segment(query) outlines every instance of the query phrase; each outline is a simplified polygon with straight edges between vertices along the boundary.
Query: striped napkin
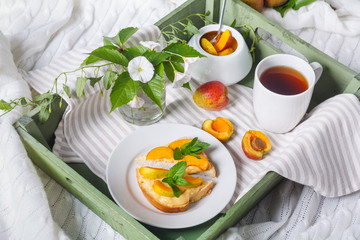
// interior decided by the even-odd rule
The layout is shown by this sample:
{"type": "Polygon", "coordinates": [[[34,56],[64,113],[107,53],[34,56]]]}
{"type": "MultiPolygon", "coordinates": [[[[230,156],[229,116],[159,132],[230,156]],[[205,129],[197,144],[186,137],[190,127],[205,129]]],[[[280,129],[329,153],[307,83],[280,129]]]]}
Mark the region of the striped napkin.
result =
{"type": "MultiPolygon", "coordinates": [[[[231,204],[253,187],[267,172],[274,171],[287,178],[296,182],[310,186],[322,195],[329,197],[345,195],[360,189],[360,153],[360,103],[356,96],[351,94],[344,94],[338,95],[322,103],[312,110],[294,130],[285,134],[276,134],[264,131],[272,143],[272,149],[262,161],[255,161],[247,158],[243,152],[241,146],[242,137],[247,130],[261,130],[256,120],[252,106],[252,89],[239,85],[234,85],[228,88],[230,103],[225,109],[217,112],[208,111],[198,108],[192,100],[192,92],[186,89],[167,87],[166,92],[167,109],[160,123],[180,123],[200,127],[205,119],[214,119],[219,116],[229,119],[234,125],[234,133],[230,140],[224,144],[234,159],[237,170],[237,186],[231,204]]],[[[103,98],[96,89],[86,85],[85,92],[85,98],[76,98],[66,99],[69,105],[56,132],[56,141],[52,151],[66,162],[85,162],[91,170],[104,180],[106,165],[112,151],[120,141],[128,136],[140,126],[131,125],[123,119],[117,110],[110,113],[109,91],[105,91],[103,98]]],[[[77,68],[85,57],[83,53],[90,52],[92,48],[72,51],[43,68],[24,73],[24,77],[33,88],[39,92],[45,92],[51,88],[54,78],[61,72],[77,68]]],[[[140,30],[136,36],[137,40],[148,40],[155,39],[159,32],[156,27],[151,26],[140,30]]],[[[76,74],[68,74],[68,85],[75,87],[76,74]]],[[[194,81],[192,85],[194,90],[199,84],[194,81]]]]}

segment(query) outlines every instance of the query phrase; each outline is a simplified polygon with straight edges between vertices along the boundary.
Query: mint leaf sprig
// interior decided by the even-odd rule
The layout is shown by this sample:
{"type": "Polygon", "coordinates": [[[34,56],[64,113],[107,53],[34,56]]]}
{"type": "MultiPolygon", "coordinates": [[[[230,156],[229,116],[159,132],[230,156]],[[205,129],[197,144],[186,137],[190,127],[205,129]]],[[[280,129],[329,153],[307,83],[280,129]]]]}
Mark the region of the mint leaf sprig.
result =
{"type": "Polygon", "coordinates": [[[172,190],[175,197],[179,198],[181,194],[181,190],[175,185],[187,185],[189,184],[183,177],[185,173],[187,165],[186,161],[183,161],[179,162],[172,167],[170,169],[168,173],[166,178],[162,179],[162,182],[164,182],[168,184],[172,190]]]}
{"type": "Polygon", "coordinates": [[[180,148],[178,147],[174,149],[174,159],[177,160],[181,160],[183,159],[185,155],[190,155],[200,159],[199,155],[198,154],[203,151],[210,146],[210,144],[205,142],[198,141],[198,139],[196,136],[191,142],[183,144],[180,148]]]}

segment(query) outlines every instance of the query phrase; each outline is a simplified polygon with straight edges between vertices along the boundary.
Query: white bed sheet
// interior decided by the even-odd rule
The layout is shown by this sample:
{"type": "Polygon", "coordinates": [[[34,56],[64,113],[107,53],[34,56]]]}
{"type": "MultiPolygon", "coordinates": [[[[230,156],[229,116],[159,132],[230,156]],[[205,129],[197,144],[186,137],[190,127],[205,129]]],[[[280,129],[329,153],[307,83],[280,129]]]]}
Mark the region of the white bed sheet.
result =
{"type": "MultiPolygon", "coordinates": [[[[103,35],[113,35],[121,28],[128,26],[141,26],[154,23],[185,0],[138,0],[134,1],[118,0],[89,1],[83,0],[35,0],[31,1],[21,0],[12,1],[0,0],[0,30],[8,40],[1,36],[0,41],[3,52],[13,53],[14,61],[19,71],[26,71],[44,66],[71,49],[81,48],[91,44],[100,44],[103,35]]],[[[0,152],[0,239],[123,239],[120,235],[85,206],[39,169],[33,166],[10,124],[24,111],[19,110],[6,118],[0,119],[0,152]]],[[[260,203],[241,221],[222,235],[221,239],[343,239],[355,239],[360,237],[360,192],[339,198],[323,198],[311,189],[286,181],[260,203]]],[[[308,15],[306,29],[302,28],[302,18],[298,18],[296,27],[285,25],[295,20],[290,16],[296,16],[300,12],[289,12],[284,20],[279,18],[273,10],[265,10],[264,14],[292,30],[292,31],[318,48],[356,71],[360,73],[359,14],[359,0],[349,0],[343,1],[330,0],[317,2],[301,10],[308,15]],[[323,21],[330,17],[331,21],[323,21]]],[[[10,74],[0,71],[0,79],[7,79],[1,82],[0,98],[30,94],[14,68],[6,68],[12,65],[8,55],[2,54],[3,69],[8,69],[10,74]]]]}

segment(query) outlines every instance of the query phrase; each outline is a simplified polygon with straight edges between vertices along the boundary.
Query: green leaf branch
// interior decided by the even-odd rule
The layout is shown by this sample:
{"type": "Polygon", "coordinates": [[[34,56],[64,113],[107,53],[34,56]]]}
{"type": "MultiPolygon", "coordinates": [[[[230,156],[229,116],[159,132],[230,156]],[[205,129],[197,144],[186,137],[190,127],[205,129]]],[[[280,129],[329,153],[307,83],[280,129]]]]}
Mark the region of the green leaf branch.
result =
{"type": "MultiPolygon", "coordinates": [[[[47,92],[39,95],[32,100],[25,98],[18,98],[8,102],[3,100],[0,101],[0,109],[5,111],[0,116],[9,112],[18,105],[27,106],[37,106],[41,108],[40,113],[42,122],[46,121],[50,115],[52,102],[55,100],[51,95],[56,95],[60,96],[60,108],[65,95],[69,98],[73,96],[82,97],[86,96],[84,90],[87,83],[92,87],[98,87],[102,97],[104,91],[110,90],[111,112],[133,100],[139,89],[142,89],[147,96],[162,110],[161,101],[164,93],[165,85],[165,78],[174,83],[177,72],[184,73],[184,58],[205,57],[186,43],[183,39],[184,35],[191,36],[199,32],[198,28],[195,26],[194,21],[199,19],[206,24],[214,23],[206,18],[210,15],[210,11],[204,14],[192,14],[182,19],[175,23],[170,24],[161,29],[161,34],[166,37],[167,45],[162,51],[158,52],[141,45],[128,47],[127,41],[138,31],[138,28],[130,27],[122,29],[113,37],[104,37],[102,46],[90,52],[78,68],[71,71],[61,73],[55,78],[51,89],[47,92]],[[132,79],[128,71],[129,62],[141,56],[146,58],[152,65],[154,69],[154,73],[151,79],[145,83],[139,82],[132,79]],[[76,80],[76,89],[71,89],[68,83],[68,75],[78,72],[80,73],[76,80]],[[58,87],[60,78],[64,78],[61,87],[58,87]],[[94,69],[93,73],[88,73],[87,69],[94,69]]],[[[253,35],[253,41],[250,50],[254,57],[255,41],[259,40],[251,26],[247,25],[240,26],[241,32],[244,36],[253,35]]],[[[182,87],[190,89],[189,83],[185,83],[182,87]]]]}

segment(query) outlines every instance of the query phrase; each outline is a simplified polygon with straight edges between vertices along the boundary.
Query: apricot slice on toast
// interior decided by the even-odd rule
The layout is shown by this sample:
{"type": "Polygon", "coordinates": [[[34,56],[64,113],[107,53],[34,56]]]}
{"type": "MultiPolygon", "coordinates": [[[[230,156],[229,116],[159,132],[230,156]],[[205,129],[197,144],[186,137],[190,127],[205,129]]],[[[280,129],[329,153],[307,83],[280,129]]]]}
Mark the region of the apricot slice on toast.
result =
{"type": "Polygon", "coordinates": [[[183,177],[189,184],[187,185],[182,185],[182,187],[189,188],[193,188],[198,186],[202,184],[203,181],[202,178],[198,177],[194,177],[190,175],[187,175],[187,174],[183,177]]]}
{"type": "Polygon", "coordinates": [[[145,177],[151,179],[158,179],[167,177],[168,171],[170,170],[160,168],[146,167],[142,167],[139,169],[139,173],[145,177]]]}
{"type": "Polygon", "coordinates": [[[146,159],[147,160],[153,160],[165,158],[166,159],[172,159],[174,154],[174,152],[171,148],[164,146],[160,146],[162,147],[157,147],[153,149],[147,154],[146,159]]]}
{"type": "MultiPolygon", "coordinates": [[[[173,191],[167,183],[164,183],[160,180],[155,180],[153,184],[153,190],[157,193],[162,196],[169,197],[174,197],[173,191]]],[[[179,188],[179,189],[182,194],[185,190],[184,188],[180,187],[179,188]]]]}
{"type": "Polygon", "coordinates": [[[183,159],[179,161],[185,161],[187,162],[187,166],[196,166],[200,168],[200,169],[204,171],[208,169],[209,167],[209,162],[207,158],[201,155],[198,156],[201,158],[198,158],[194,156],[189,155],[185,155],[183,159]]]}
{"type": "Polygon", "coordinates": [[[180,148],[181,150],[181,146],[184,144],[188,143],[192,141],[192,139],[178,139],[180,140],[176,140],[172,142],[169,144],[169,148],[172,148],[170,149],[175,150],[175,148],[180,148]]]}

